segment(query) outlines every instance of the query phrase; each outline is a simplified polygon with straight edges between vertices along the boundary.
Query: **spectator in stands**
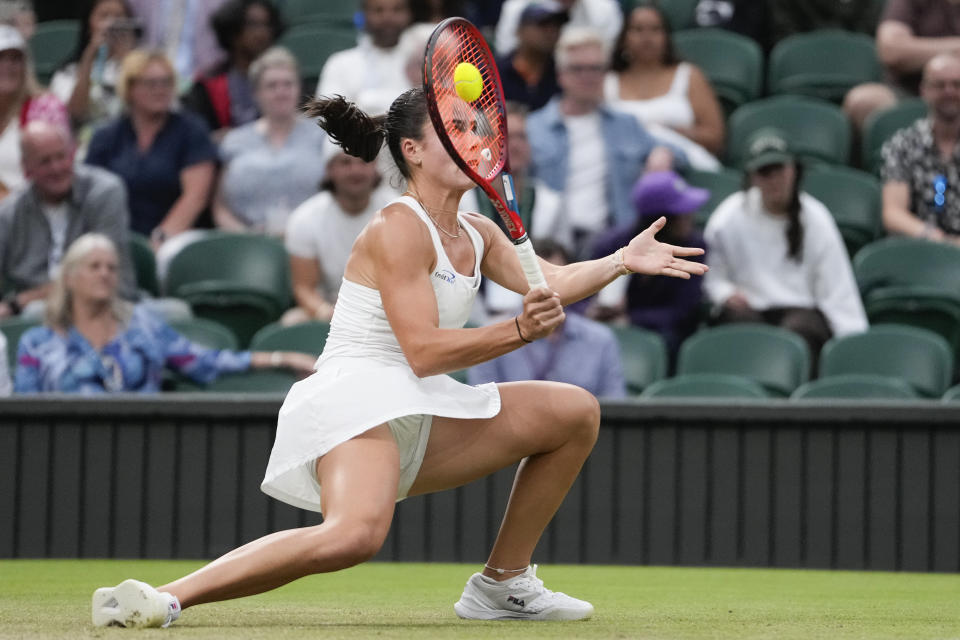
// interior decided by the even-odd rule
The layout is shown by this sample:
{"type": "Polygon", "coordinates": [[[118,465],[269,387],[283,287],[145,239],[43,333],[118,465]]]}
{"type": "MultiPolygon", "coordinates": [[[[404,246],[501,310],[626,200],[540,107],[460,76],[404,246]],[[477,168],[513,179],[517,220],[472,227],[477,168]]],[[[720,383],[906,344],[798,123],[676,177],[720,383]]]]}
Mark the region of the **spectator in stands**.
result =
{"type": "Polygon", "coordinates": [[[886,84],[868,83],[853,88],[845,97],[844,108],[859,130],[871,113],[894,105],[900,97],[917,95],[920,89],[921,75],[926,63],[939,53],[956,53],[960,47],[960,4],[952,0],[887,0],[876,34],[877,53],[886,71],[886,84]]]}
{"type": "Polygon", "coordinates": [[[25,41],[29,41],[36,31],[37,17],[33,7],[33,3],[29,0],[3,0],[0,4],[0,23],[10,25],[17,29],[25,41]]]}
{"type": "Polygon", "coordinates": [[[126,54],[135,48],[143,28],[132,19],[133,15],[126,0],[91,0],[86,18],[82,21],[80,36],[76,49],[70,60],[54,74],[50,86],[50,91],[66,104],[79,141],[84,145],[88,141],[94,126],[121,113],[124,104],[115,91],[121,63],[126,54]]]}
{"type": "Polygon", "coordinates": [[[653,5],[644,4],[637,7],[628,14],[613,51],[611,72],[606,75],[603,95],[610,106],[631,114],[657,138],[669,141],[684,150],[692,165],[698,169],[717,170],[720,166],[716,158],[723,150],[725,129],[722,109],[706,76],[694,64],[679,61],[674,50],[666,18],[660,9],[653,5]]]}
{"type": "Polygon", "coordinates": [[[24,40],[16,28],[6,25],[0,25],[0,198],[24,184],[25,180],[22,170],[19,139],[21,129],[31,121],[41,120],[69,129],[69,119],[65,107],[53,94],[41,91],[37,83],[24,40]]]}
{"type": "Polygon", "coordinates": [[[214,67],[225,58],[224,53],[218,46],[211,22],[211,16],[229,0],[128,0],[136,16],[144,25],[144,47],[164,52],[173,65],[182,85],[178,87],[178,93],[189,89],[190,83],[198,73],[214,67]]]}
{"type": "Polygon", "coordinates": [[[465,16],[467,13],[464,0],[409,0],[413,24],[421,23],[435,25],[448,17],[459,16],[465,16]]]}
{"type": "MultiPolygon", "coordinates": [[[[632,324],[660,333],[664,338],[672,358],[684,339],[695,331],[700,318],[702,287],[700,279],[676,280],[667,285],[644,275],[635,274],[617,280],[599,293],[590,313],[595,318],[614,322],[625,320],[632,324]]],[[[676,245],[706,248],[703,236],[694,225],[694,214],[709,198],[709,191],[691,186],[673,171],[647,172],[637,183],[631,193],[637,216],[635,221],[600,235],[594,247],[594,258],[605,256],[604,250],[622,246],[661,216],[667,217],[666,226],[657,234],[660,241],[676,245]]],[[[701,255],[690,259],[700,262],[705,261],[701,255]]]]}
{"type": "Polygon", "coordinates": [[[107,123],[93,135],[86,159],[87,163],[108,169],[122,178],[128,190],[132,230],[150,237],[155,250],[169,237],[191,228],[199,215],[209,203],[215,168],[216,151],[202,122],[194,114],[172,111],[176,75],[171,64],[162,53],[137,50],[128,54],[122,65],[118,90],[127,107],[126,114],[107,123]]]}
{"type": "Polygon", "coordinates": [[[823,204],[800,189],[802,169],[788,147],[786,138],[778,129],[766,128],[753,133],[748,142],[748,158],[745,164],[748,187],[724,200],[710,217],[705,230],[709,268],[703,284],[719,322],[763,322],[784,327],[801,335],[807,342],[814,360],[827,339],[867,330],[867,321],[843,241],[832,216],[823,204]]]}
{"type": "Polygon", "coordinates": [[[211,20],[219,45],[227,54],[227,60],[206,72],[197,79],[183,101],[185,106],[201,116],[218,141],[232,128],[252,122],[260,116],[254,95],[255,90],[249,77],[250,65],[275,42],[282,30],[279,12],[273,3],[268,0],[231,0],[213,14],[211,20]]]}
{"type": "MultiPolygon", "coordinates": [[[[577,313],[569,312],[569,307],[563,324],[549,336],[492,360],[476,365],[468,370],[468,382],[474,385],[490,382],[511,382],[525,380],[546,380],[569,383],[582,387],[598,397],[621,398],[627,396],[618,343],[611,329],[577,313]]],[[[537,254],[549,262],[563,266],[570,261],[562,246],[545,239],[537,244],[537,254]]]]}
{"type": "Polygon", "coordinates": [[[773,44],[770,22],[770,9],[767,2],[756,2],[756,0],[699,0],[695,8],[694,23],[697,27],[720,28],[728,30],[750,38],[756,42],[767,52],[773,44]]]}
{"type": "Polygon", "coordinates": [[[19,314],[21,309],[46,297],[65,253],[78,237],[91,231],[105,234],[120,248],[120,292],[128,300],[135,296],[135,281],[128,246],[128,215],[125,189],[117,176],[98,168],[74,164],[73,144],[68,131],[38,120],[27,125],[22,134],[21,141],[24,172],[29,180],[29,188],[17,192],[0,203],[0,279],[10,290],[0,305],[0,318],[19,314]]]}
{"type": "Polygon", "coordinates": [[[0,397],[5,397],[11,395],[13,389],[9,369],[7,353],[7,342],[6,338],[2,332],[0,332],[0,397]]]}
{"type": "Polygon", "coordinates": [[[136,307],[117,296],[117,253],[111,240],[102,234],[84,234],[72,245],[64,257],[63,264],[47,302],[45,326],[33,328],[24,333],[19,343],[14,386],[17,393],[48,392],[104,393],[122,391],[155,392],[160,390],[164,367],[170,367],[200,383],[208,383],[223,373],[243,371],[248,369],[281,366],[306,374],[312,371],[315,357],[293,352],[236,352],[206,349],[190,342],[141,305],[136,307]]]}
{"type": "Polygon", "coordinates": [[[928,108],[928,116],[897,132],[883,147],[883,225],[889,233],[920,237],[960,245],[960,149],[960,56],[951,53],[937,55],[925,64],[921,91],[928,108]]]}
{"type": "MultiPolygon", "coordinates": [[[[556,4],[559,9],[568,13],[570,25],[590,27],[597,31],[608,48],[612,44],[620,30],[623,22],[623,14],[620,4],[617,0],[545,0],[556,4]]],[[[533,0],[507,0],[503,3],[496,29],[496,52],[502,55],[513,51],[517,45],[518,24],[523,10],[533,0]]]]}
{"type": "Polygon", "coordinates": [[[328,159],[326,176],[322,184],[323,190],[299,206],[290,217],[285,238],[286,247],[289,254],[294,296],[298,305],[286,313],[281,320],[282,324],[289,325],[314,319],[327,321],[331,318],[348,258],[356,238],[378,210],[395,198],[395,192],[381,183],[375,162],[368,163],[338,150],[328,159]]]}
{"type": "Polygon", "coordinates": [[[511,101],[522,103],[532,110],[542,108],[551,97],[559,92],[554,61],[554,51],[562,25],[567,21],[567,14],[554,2],[535,1],[527,5],[521,13],[517,29],[516,48],[507,55],[498,57],[497,62],[505,98],[511,101]]]}
{"type": "Polygon", "coordinates": [[[280,46],[268,50],[250,66],[250,80],[254,89],[258,111],[263,114],[259,119],[228,132],[221,146],[222,172],[213,210],[216,226],[229,230],[251,230],[279,236],[283,235],[289,213],[316,192],[323,174],[322,154],[327,139],[323,130],[299,115],[300,77],[296,60],[289,51],[280,46]]]}
{"type": "Polygon", "coordinates": [[[593,237],[613,225],[631,221],[634,216],[629,190],[644,170],[668,170],[676,164],[686,167],[686,156],[680,151],[661,144],[630,115],[614,110],[603,104],[603,84],[609,53],[602,37],[595,29],[567,25],[563,31],[557,45],[556,57],[559,82],[562,92],[541,109],[531,114],[527,120],[529,138],[533,152],[533,173],[550,187],[564,195],[564,222],[571,230],[573,256],[577,259],[588,257],[593,237]]]}
{"type": "Polygon", "coordinates": [[[398,45],[401,34],[411,23],[412,17],[408,0],[363,0],[364,33],[357,47],[335,53],[327,59],[321,73],[316,94],[330,96],[338,94],[355,103],[365,111],[374,115],[386,113],[393,100],[410,86],[405,69],[407,51],[398,45]]]}

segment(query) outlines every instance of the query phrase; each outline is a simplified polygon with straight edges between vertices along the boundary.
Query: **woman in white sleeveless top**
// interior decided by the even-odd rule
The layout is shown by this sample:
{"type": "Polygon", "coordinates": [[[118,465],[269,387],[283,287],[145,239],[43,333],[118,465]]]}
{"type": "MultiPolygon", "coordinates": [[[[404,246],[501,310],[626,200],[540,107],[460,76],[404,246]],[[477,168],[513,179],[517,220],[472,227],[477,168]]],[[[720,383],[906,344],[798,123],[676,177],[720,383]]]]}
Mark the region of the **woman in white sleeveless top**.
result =
{"type": "Polygon", "coordinates": [[[696,66],[686,62],[678,62],[662,11],[651,5],[641,5],[628,14],[614,48],[611,70],[606,76],[604,89],[605,99],[611,107],[630,113],[655,136],[680,147],[686,152],[694,168],[710,170],[720,168],[716,158],[723,150],[725,130],[722,109],[707,78],[696,66]]]}
{"type": "Polygon", "coordinates": [[[590,617],[591,604],[545,588],[530,563],[536,543],[573,482],[596,439],[600,416],[597,399],[579,387],[549,382],[527,382],[471,387],[444,375],[496,357],[549,334],[564,321],[563,305],[588,296],[628,271],[687,278],[706,269],[679,256],[699,255],[701,250],[675,247],[655,241],[662,219],[611,257],[560,267],[540,261],[550,290],[529,290],[513,246],[493,222],[481,215],[456,211],[462,194],[473,186],[446,153],[430,123],[423,91],[418,87],[398,97],[385,117],[372,119],[342,97],[314,99],[309,111],[346,152],[372,161],[384,140],[409,186],[408,192],[379,212],[354,243],[332,320],[332,329],[314,375],[293,386],[280,412],[276,439],[262,488],[269,494],[294,505],[324,512],[323,524],[271,534],[235,550],[198,571],[157,589],[133,580],[94,593],[94,624],[162,625],[174,621],[183,607],[263,592],[309,574],[340,570],[376,555],[388,532],[397,499],[458,487],[522,460],[501,529],[483,572],[472,575],[454,609],[462,618],[565,620],[590,617]],[[463,329],[482,274],[510,289],[525,294],[523,312],[515,318],[482,328],[463,329]],[[140,619],[124,616],[129,607],[138,607],[140,619]]]}

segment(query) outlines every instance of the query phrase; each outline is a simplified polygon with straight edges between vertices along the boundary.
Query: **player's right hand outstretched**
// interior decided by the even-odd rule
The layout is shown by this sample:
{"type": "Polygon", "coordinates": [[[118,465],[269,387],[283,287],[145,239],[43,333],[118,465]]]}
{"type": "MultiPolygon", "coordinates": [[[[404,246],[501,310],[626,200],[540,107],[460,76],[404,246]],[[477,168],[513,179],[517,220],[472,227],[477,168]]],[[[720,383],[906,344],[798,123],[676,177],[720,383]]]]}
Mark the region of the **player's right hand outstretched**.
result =
{"type": "Polygon", "coordinates": [[[526,340],[531,341],[548,336],[563,323],[565,316],[560,300],[559,294],[542,288],[531,289],[523,298],[523,312],[516,318],[522,335],[526,340]]]}

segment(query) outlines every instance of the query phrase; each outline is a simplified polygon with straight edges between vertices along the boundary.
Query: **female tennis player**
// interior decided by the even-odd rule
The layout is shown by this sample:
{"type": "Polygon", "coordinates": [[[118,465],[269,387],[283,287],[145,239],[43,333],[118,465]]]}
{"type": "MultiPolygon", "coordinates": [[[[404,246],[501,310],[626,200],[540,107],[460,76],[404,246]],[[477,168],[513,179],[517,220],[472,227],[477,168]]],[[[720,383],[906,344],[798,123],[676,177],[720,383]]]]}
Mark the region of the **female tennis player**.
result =
{"type": "Polygon", "coordinates": [[[512,244],[493,222],[481,215],[456,211],[461,197],[473,184],[446,153],[429,121],[423,90],[417,87],[397,97],[386,116],[374,120],[341,97],[315,99],[307,110],[346,152],[371,161],[385,141],[410,189],[378,214],[355,241],[334,312],[330,334],[315,374],[293,386],[280,411],[276,440],[261,489],[295,506],[323,512],[323,524],[274,533],[242,546],[189,575],[157,589],[132,579],[93,594],[93,618],[95,625],[166,626],[180,616],[180,608],[260,593],[310,574],[340,570],[368,560],[380,549],[392,520],[395,502],[408,496],[456,488],[521,460],[497,539],[482,571],[471,576],[454,610],[461,618],[481,619],[575,620],[591,616],[592,604],[545,588],[531,564],[531,553],[595,443],[601,414],[595,397],[579,387],[546,381],[466,386],[443,374],[483,362],[550,334],[564,319],[563,305],[590,295],[619,276],[630,272],[686,278],[704,273],[706,266],[682,259],[702,251],[659,243],[654,236],[664,223],[662,218],[610,257],[559,267],[540,261],[549,289],[530,290],[512,244]],[[481,328],[463,328],[482,275],[525,295],[522,313],[513,319],[481,328]]]}

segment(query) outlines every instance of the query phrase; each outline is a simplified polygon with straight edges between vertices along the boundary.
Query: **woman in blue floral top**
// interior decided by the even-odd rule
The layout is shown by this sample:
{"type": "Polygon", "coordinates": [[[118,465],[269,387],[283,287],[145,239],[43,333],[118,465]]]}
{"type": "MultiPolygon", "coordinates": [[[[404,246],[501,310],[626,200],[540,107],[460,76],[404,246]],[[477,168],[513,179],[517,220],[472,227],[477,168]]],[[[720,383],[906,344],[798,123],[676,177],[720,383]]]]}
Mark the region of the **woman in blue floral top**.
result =
{"type": "Polygon", "coordinates": [[[312,372],[315,357],[293,352],[256,352],[207,349],[191,342],[146,308],[132,305],[117,296],[117,253],[110,239],[100,234],[86,234],[72,243],[61,264],[61,269],[47,302],[46,325],[26,331],[19,342],[14,384],[14,392],[64,392],[97,393],[122,391],[139,392],[160,392],[164,367],[169,367],[199,383],[209,383],[220,374],[274,366],[287,367],[302,373],[312,372]]]}

